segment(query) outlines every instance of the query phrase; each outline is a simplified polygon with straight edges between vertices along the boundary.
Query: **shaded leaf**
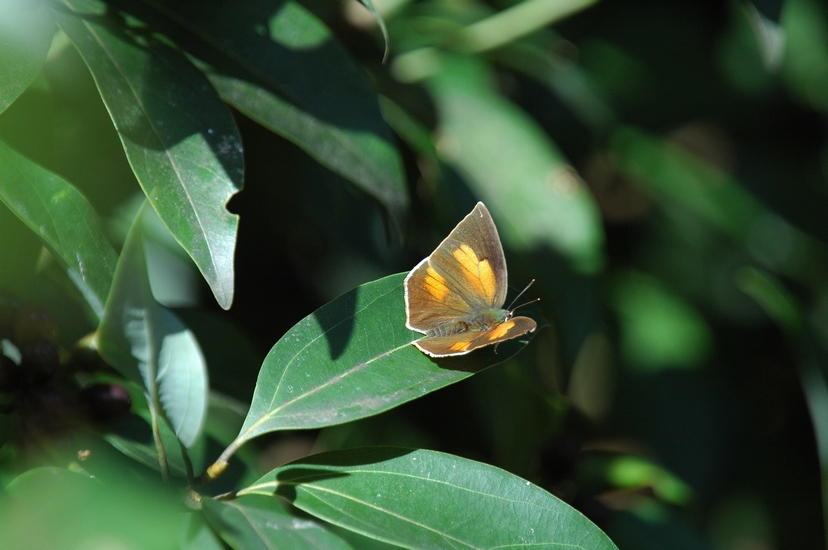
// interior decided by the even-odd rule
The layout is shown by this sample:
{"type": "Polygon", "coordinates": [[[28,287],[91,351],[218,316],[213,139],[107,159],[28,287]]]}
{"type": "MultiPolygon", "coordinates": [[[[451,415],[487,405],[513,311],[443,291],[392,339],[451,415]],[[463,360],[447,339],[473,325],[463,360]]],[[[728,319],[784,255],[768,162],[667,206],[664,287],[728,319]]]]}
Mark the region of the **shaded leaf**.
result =
{"type": "MultiPolygon", "coordinates": [[[[101,437],[117,450],[138,463],[157,472],[161,470],[158,451],[152,431],[152,423],[151,414],[143,390],[143,385],[125,383],[125,387],[129,390],[132,400],[132,415],[114,426],[101,437]]],[[[187,470],[176,435],[166,422],[158,422],[159,434],[165,453],[167,471],[173,478],[187,479],[187,470]]],[[[189,451],[188,456],[192,459],[193,453],[189,451]]]]}
{"type": "Polygon", "coordinates": [[[578,175],[538,125],[527,115],[495,92],[483,62],[467,57],[446,55],[441,58],[441,69],[426,82],[437,104],[440,117],[440,134],[438,150],[445,160],[457,168],[498,219],[502,236],[513,246],[526,248],[548,243],[562,252],[582,271],[595,271],[602,263],[603,230],[598,210],[591,195],[578,175]]]}
{"type": "Polygon", "coordinates": [[[318,454],[275,469],[240,494],[278,495],[313,515],[368,536],[414,549],[470,548],[479,549],[507,548],[610,550],[617,548],[604,533],[577,511],[539,487],[503,470],[485,464],[438,452],[385,447],[372,447],[318,454]]]}
{"type": "Polygon", "coordinates": [[[428,357],[410,344],[423,335],[406,329],[403,289],[404,274],[397,274],[360,286],[327,304],[295,325],[272,348],[262,365],[249,413],[234,446],[238,446],[257,435],[280,429],[314,428],[339,424],[379,413],[463,379],[484,368],[504,361],[522,349],[524,342],[516,340],[504,343],[495,351],[491,346],[465,356],[436,359],[428,357]]]}
{"type": "Polygon", "coordinates": [[[3,0],[0,4],[0,80],[0,114],[4,111],[29,85],[39,72],[47,56],[55,29],[55,25],[49,12],[39,0],[3,0]]]}
{"type": "Polygon", "coordinates": [[[117,260],[115,251],[105,236],[99,218],[85,197],[73,186],[58,176],[40,167],[0,142],[0,200],[17,216],[40,237],[49,248],[66,266],[70,278],[79,289],[94,313],[99,317],[103,314],[104,304],[108,296],[117,260]]]}
{"type": "Polygon", "coordinates": [[[205,361],[195,337],[170,311],[156,302],[152,296],[147,275],[140,212],[128,236],[119,260],[113,285],[98,332],[98,343],[101,356],[128,378],[143,384],[151,401],[165,415],[181,442],[188,447],[193,444],[201,431],[206,413],[208,384],[205,361]]]}
{"type": "Polygon", "coordinates": [[[749,226],[763,211],[761,204],[726,173],[675,145],[634,128],[625,127],[617,130],[613,137],[611,150],[622,173],[658,193],[677,200],[682,204],[697,212],[718,229],[738,239],[744,238],[749,226]]]}
{"type": "Polygon", "coordinates": [[[225,550],[226,547],[215,532],[209,528],[204,519],[202,514],[192,513],[187,515],[187,524],[184,528],[179,540],[179,548],[182,550],[225,550]]]}
{"type": "Polygon", "coordinates": [[[357,66],[323,23],[297,2],[281,0],[275,2],[260,0],[237,3],[205,3],[191,0],[150,4],[199,37],[196,43],[181,44],[210,67],[203,67],[214,86],[229,103],[252,119],[296,144],[321,164],[359,186],[386,206],[398,219],[407,207],[408,197],[400,156],[391,133],[381,116],[376,95],[357,66]]]}
{"type": "Polygon", "coordinates": [[[0,547],[11,549],[56,548],[129,548],[142,549],[169,548],[180,529],[182,517],[173,498],[157,486],[132,483],[127,479],[105,484],[82,474],[59,468],[36,468],[21,475],[9,484],[7,496],[0,500],[0,547]]]}
{"type": "Polygon", "coordinates": [[[56,20],[81,53],[92,74],[117,130],[130,164],[148,199],[175,238],[193,259],[207,281],[221,307],[228,309],[233,299],[234,270],[233,266],[238,218],[225,209],[226,202],[242,187],[243,163],[241,140],[230,113],[204,76],[181,53],[136,29],[129,29],[122,20],[106,14],[106,5],[97,0],[61,0],[71,11],[54,9],[56,20]]]}
{"type": "Polygon", "coordinates": [[[205,498],[202,503],[205,517],[209,525],[235,550],[245,550],[256,548],[295,550],[348,550],[352,547],[320,523],[311,519],[302,518],[288,512],[283,504],[269,497],[253,495],[228,502],[223,502],[205,498]]]}

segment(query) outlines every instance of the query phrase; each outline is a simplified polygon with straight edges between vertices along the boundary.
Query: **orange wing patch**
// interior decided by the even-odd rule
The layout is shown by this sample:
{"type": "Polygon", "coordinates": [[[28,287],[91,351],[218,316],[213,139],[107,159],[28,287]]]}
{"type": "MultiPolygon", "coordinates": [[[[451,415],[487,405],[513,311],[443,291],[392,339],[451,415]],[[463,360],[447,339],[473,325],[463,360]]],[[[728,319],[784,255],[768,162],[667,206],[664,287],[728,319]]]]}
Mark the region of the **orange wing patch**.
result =
{"type": "Polygon", "coordinates": [[[488,302],[492,303],[497,289],[497,281],[493,270],[490,263],[487,259],[480,260],[472,248],[466,244],[462,244],[459,249],[453,251],[453,256],[461,265],[466,273],[466,281],[469,285],[474,287],[479,293],[485,296],[488,302]]]}
{"type": "Polygon", "coordinates": [[[459,341],[452,343],[449,347],[450,351],[460,352],[465,351],[470,346],[471,342],[470,340],[466,341],[459,341]]]}
{"type": "Polygon", "coordinates": [[[502,337],[507,334],[510,329],[515,325],[515,321],[507,321],[495,327],[491,331],[486,337],[491,341],[498,339],[502,337]]]}
{"type": "Polygon", "coordinates": [[[449,289],[446,285],[446,279],[429,266],[428,265],[427,270],[427,273],[424,279],[425,290],[438,301],[442,301],[449,293],[449,289]]]}

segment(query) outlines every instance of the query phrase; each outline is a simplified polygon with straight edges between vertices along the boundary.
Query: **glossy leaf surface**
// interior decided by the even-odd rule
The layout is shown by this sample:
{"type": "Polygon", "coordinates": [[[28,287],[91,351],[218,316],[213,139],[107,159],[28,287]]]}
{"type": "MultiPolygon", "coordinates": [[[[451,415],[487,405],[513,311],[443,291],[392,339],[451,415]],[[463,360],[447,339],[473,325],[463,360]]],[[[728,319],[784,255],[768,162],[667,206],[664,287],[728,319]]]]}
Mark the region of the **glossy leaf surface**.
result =
{"type": "Polygon", "coordinates": [[[499,346],[496,354],[492,346],[465,356],[437,359],[428,357],[410,344],[423,335],[406,329],[403,284],[404,274],[397,274],[361,286],[335,299],[301,321],[285,334],[270,351],[261,369],[249,414],[237,439],[238,444],[263,433],[283,429],[314,428],[338,424],[379,413],[463,379],[484,368],[504,361],[524,347],[522,341],[514,340],[499,346]]]}
{"type": "Polygon", "coordinates": [[[323,453],[297,461],[276,469],[242,492],[279,496],[313,515],[368,536],[413,549],[439,549],[448,548],[493,549],[506,548],[612,550],[617,548],[604,533],[577,511],[539,487],[503,470],[485,464],[438,452],[387,447],[370,447],[323,453]]]}
{"type": "Polygon", "coordinates": [[[376,95],[355,63],[320,20],[297,2],[281,0],[276,2],[258,0],[240,3],[205,3],[190,0],[163,3],[162,10],[202,41],[190,51],[211,67],[204,67],[212,83],[227,101],[247,116],[298,145],[318,162],[354,183],[383,203],[396,216],[401,215],[408,201],[401,160],[392,135],[381,116],[376,95]]]}
{"type": "Polygon", "coordinates": [[[291,514],[283,504],[271,498],[257,495],[253,495],[228,502],[224,502],[208,499],[203,500],[203,507],[208,524],[235,550],[245,550],[253,548],[261,548],[291,550],[350,550],[351,546],[333,533],[322,524],[313,520],[291,514]]]}
{"type": "Polygon", "coordinates": [[[85,197],[73,186],[58,176],[42,168],[0,142],[0,200],[44,241],[45,245],[65,264],[70,278],[79,289],[92,310],[99,318],[102,314],[115,270],[117,255],[105,235],[99,218],[85,197]]]}
{"type": "Polygon", "coordinates": [[[106,5],[96,0],[62,0],[68,9],[54,10],[57,21],[81,53],[90,70],[119,135],[129,162],[149,201],[171,233],[193,259],[210,286],[219,304],[226,309],[233,302],[234,258],[238,218],[225,209],[227,201],[241,188],[244,170],[240,137],[229,112],[203,74],[192,65],[184,55],[150,36],[130,32],[120,19],[106,15],[106,5]]]}
{"type": "Polygon", "coordinates": [[[47,56],[55,29],[55,25],[46,7],[38,0],[3,0],[0,4],[0,65],[0,114],[4,111],[29,85],[39,72],[47,56]]]}
{"type": "Polygon", "coordinates": [[[206,413],[208,384],[205,360],[194,336],[173,313],[156,302],[152,296],[147,275],[140,213],[128,236],[120,257],[112,289],[98,333],[98,343],[101,356],[131,380],[143,384],[152,402],[162,410],[181,442],[188,447],[193,444],[201,431],[206,413]]]}

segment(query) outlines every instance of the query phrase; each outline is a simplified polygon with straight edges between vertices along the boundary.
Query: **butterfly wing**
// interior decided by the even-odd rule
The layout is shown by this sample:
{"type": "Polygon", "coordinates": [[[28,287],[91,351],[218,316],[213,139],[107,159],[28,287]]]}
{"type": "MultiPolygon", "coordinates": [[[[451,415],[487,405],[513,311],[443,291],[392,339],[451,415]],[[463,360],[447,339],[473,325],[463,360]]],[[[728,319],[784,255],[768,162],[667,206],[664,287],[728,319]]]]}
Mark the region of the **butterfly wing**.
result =
{"type": "Polygon", "coordinates": [[[437,357],[464,355],[478,348],[499,343],[508,340],[522,336],[535,330],[537,326],[535,321],[528,317],[519,316],[511,319],[482,332],[470,332],[460,333],[448,336],[423,338],[414,342],[416,347],[430,356],[437,357]]]}
{"type": "Polygon", "coordinates": [[[426,332],[447,321],[455,320],[473,312],[502,308],[507,293],[507,275],[504,254],[496,228],[490,214],[483,203],[479,202],[468,216],[464,218],[440,244],[431,255],[418,264],[405,279],[405,296],[408,328],[422,332],[426,332]]]}

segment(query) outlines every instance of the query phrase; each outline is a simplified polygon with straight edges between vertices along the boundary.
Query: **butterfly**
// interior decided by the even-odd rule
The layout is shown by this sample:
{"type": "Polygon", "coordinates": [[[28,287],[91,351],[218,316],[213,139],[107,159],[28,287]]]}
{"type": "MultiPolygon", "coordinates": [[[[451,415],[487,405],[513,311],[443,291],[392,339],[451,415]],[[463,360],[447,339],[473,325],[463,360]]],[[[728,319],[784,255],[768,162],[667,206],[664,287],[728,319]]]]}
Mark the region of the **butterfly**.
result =
{"type": "Polygon", "coordinates": [[[404,281],[407,328],[427,335],[412,343],[420,350],[432,357],[463,355],[481,347],[499,343],[534,331],[537,325],[533,319],[523,316],[513,317],[514,309],[503,309],[507,292],[507,272],[504,253],[495,224],[488,210],[481,201],[451,232],[432,253],[413,268],[404,281]]]}

